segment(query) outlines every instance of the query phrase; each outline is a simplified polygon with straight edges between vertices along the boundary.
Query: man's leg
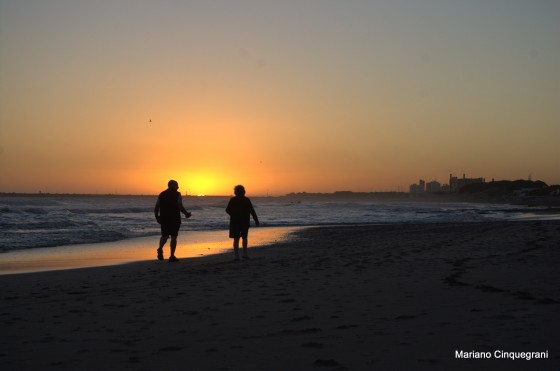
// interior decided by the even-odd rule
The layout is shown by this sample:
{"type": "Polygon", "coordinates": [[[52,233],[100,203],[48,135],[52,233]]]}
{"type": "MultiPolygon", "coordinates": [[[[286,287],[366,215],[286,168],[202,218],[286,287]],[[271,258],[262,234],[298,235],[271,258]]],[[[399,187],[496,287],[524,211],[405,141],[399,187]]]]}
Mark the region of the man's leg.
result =
{"type": "Polygon", "coordinates": [[[168,239],[168,235],[162,235],[160,239],[159,246],[159,247],[157,250],[157,254],[158,260],[163,260],[163,248],[168,239]]]}
{"type": "Polygon", "coordinates": [[[180,226],[180,223],[172,226],[170,226],[171,231],[169,232],[171,238],[170,245],[170,255],[169,262],[176,262],[179,260],[175,257],[175,253],[177,245],[177,239],[180,226]]]}
{"type": "Polygon", "coordinates": [[[171,236],[170,247],[170,262],[173,258],[174,261],[176,259],[175,254],[175,252],[177,244],[177,236],[171,236]]]}

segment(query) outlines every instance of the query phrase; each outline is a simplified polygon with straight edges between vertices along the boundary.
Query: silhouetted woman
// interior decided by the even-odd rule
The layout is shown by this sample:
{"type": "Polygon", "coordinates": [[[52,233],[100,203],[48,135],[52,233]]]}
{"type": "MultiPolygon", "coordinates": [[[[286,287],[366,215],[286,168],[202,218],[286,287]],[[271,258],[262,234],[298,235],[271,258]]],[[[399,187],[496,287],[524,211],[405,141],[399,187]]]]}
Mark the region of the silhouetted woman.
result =
{"type": "Polygon", "coordinates": [[[247,250],[248,244],[248,232],[250,225],[250,217],[252,216],[257,227],[260,225],[257,215],[249,198],[245,197],[245,188],[241,185],[237,185],[234,189],[235,197],[231,198],[226,209],[226,213],[230,215],[229,237],[233,239],[233,245],[235,256],[235,260],[239,260],[239,239],[242,238],[243,256],[244,260],[248,258],[247,250]]]}

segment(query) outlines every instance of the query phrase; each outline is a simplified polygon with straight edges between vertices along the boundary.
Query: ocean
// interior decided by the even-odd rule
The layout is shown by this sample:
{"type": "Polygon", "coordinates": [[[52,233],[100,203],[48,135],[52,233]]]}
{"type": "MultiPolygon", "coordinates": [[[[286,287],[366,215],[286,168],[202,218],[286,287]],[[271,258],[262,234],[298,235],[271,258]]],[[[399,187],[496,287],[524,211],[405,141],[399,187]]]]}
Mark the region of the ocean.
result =
{"type": "MultiPolygon", "coordinates": [[[[42,195],[24,196],[11,196],[0,196],[0,260],[3,253],[33,249],[46,249],[63,246],[75,246],[133,239],[138,237],[157,236],[160,230],[153,213],[156,196],[73,196],[42,195]]],[[[548,218],[552,217],[533,213],[535,208],[502,204],[383,201],[301,201],[286,197],[251,198],[262,225],[268,227],[285,227],[327,225],[378,224],[464,222],[494,221],[548,218]]],[[[185,206],[192,214],[192,218],[183,221],[181,235],[192,231],[225,231],[228,227],[228,217],[225,210],[229,197],[183,197],[185,206]]]]}

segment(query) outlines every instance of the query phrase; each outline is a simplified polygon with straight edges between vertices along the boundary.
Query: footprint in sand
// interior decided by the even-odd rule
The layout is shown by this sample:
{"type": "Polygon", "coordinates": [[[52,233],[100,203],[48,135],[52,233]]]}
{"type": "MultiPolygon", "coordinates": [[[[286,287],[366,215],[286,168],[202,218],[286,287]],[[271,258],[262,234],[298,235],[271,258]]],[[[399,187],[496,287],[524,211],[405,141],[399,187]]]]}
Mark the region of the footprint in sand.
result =
{"type": "Polygon", "coordinates": [[[297,322],[301,321],[310,320],[313,318],[309,316],[303,316],[301,317],[296,317],[292,319],[292,322],[297,322]]]}
{"type": "Polygon", "coordinates": [[[337,330],[342,330],[354,328],[358,327],[358,325],[354,325],[350,324],[351,325],[341,325],[336,327],[337,330]]]}
{"type": "Polygon", "coordinates": [[[340,365],[336,360],[332,359],[325,360],[323,359],[317,359],[313,364],[314,366],[319,367],[333,367],[340,366],[340,365]]]}
{"type": "Polygon", "coordinates": [[[324,344],[315,342],[307,342],[301,345],[303,348],[320,349],[324,348],[324,344]]]}
{"type": "Polygon", "coordinates": [[[178,351],[182,350],[182,348],[177,346],[167,346],[169,347],[160,348],[159,351],[178,351]]]}

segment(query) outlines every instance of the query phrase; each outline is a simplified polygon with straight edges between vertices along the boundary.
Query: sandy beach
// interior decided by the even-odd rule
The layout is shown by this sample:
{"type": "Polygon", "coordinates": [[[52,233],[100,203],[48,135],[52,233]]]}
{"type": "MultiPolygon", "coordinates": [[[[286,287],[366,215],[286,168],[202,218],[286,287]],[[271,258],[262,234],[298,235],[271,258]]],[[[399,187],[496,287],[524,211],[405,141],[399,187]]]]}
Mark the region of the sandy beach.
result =
{"type": "Polygon", "coordinates": [[[0,362],[3,370],[313,370],[560,370],[560,221],[532,221],[452,224],[320,227],[301,230],[293,240],[250,250],[251,259],[235,263],[231,254],[185,259],[177,263],[151,261],[106,267],[1,276],[1,339],[0,362]],[[491,359],[465,359],[464,355],[479,355],[491,354],[491,359]],[[502,357],[532,355],[532,360],[502,357]]]}

